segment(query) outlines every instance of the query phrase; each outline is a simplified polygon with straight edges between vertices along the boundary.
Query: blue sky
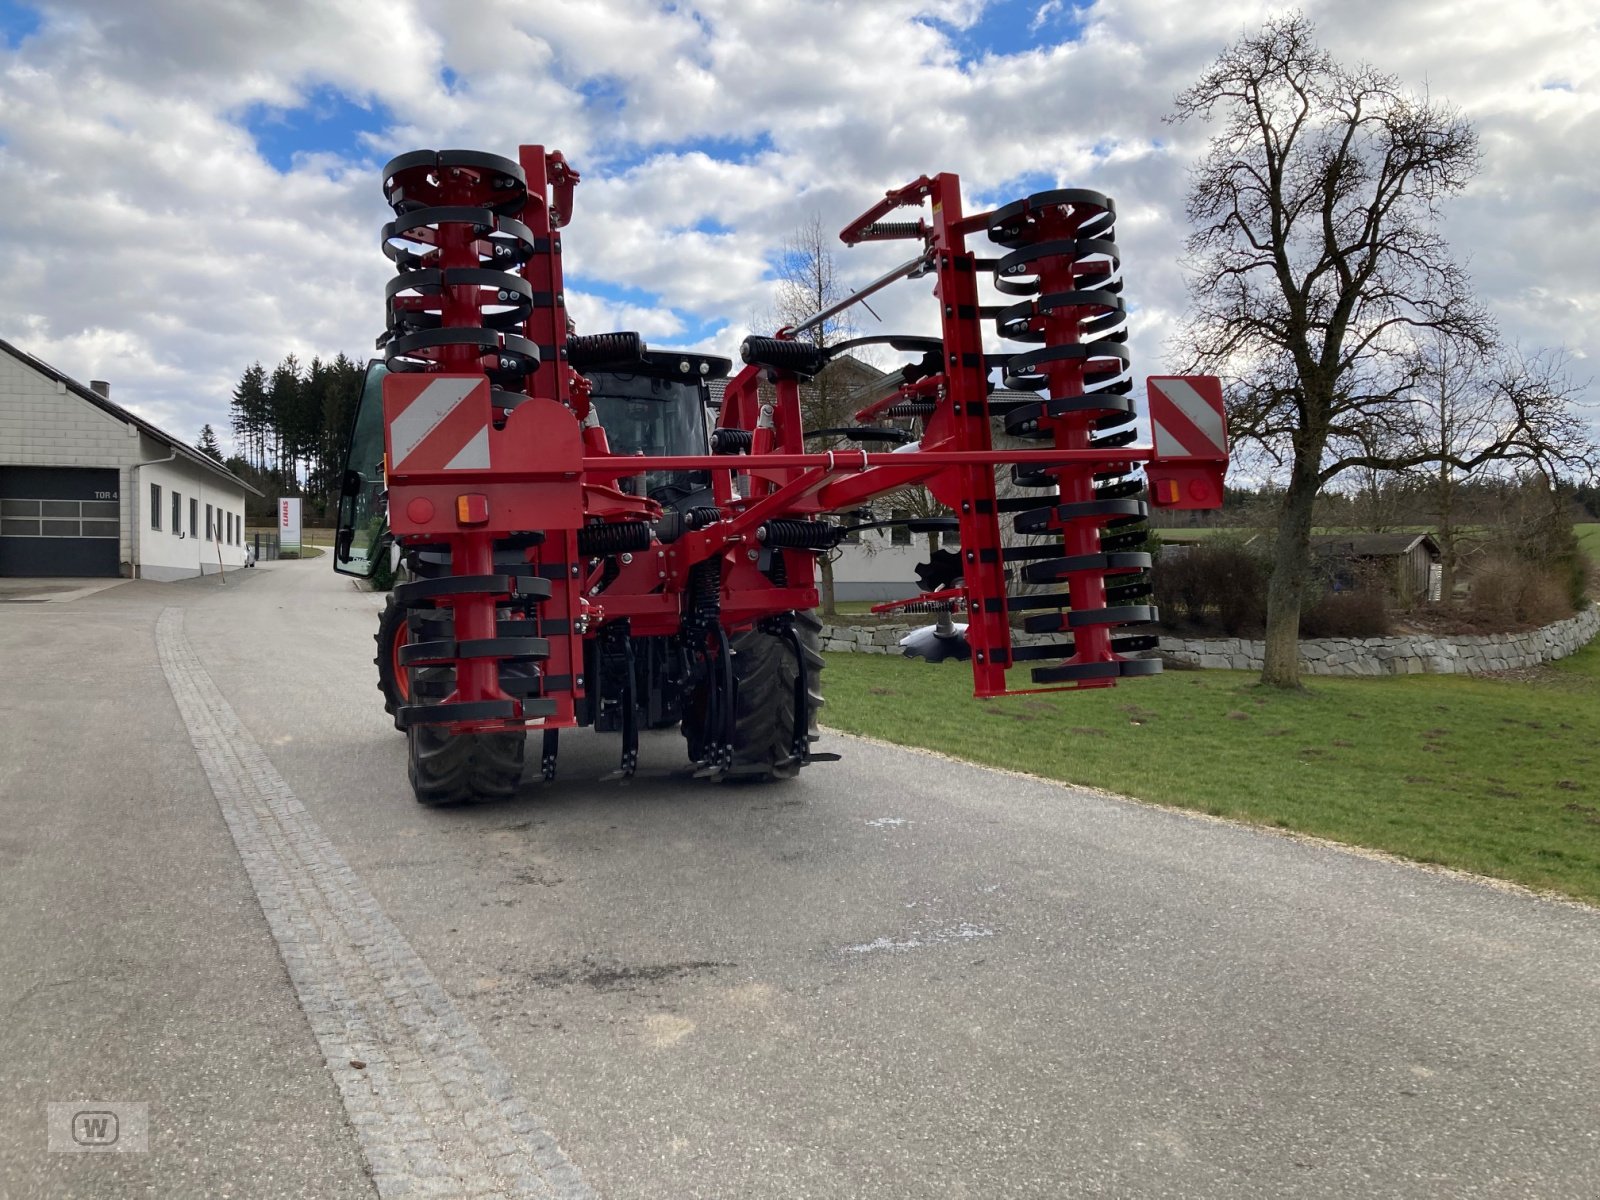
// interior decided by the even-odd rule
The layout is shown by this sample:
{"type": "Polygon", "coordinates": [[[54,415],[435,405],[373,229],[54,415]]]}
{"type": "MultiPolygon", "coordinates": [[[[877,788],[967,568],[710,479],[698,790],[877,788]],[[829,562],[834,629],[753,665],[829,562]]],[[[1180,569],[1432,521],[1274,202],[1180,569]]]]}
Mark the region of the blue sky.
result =
{"type": "Polygon", "coordinates": [[[281,107],[257,102],[246,107],[238,116],[239,123],[252,136],[257,150],[275,169],[286,173],[293,169],[297,155],[324,154],[347,156],[360,153],[368,138],[378,137],[393,124],[393,116],[384,105],[370,99],[353,98],[329,84],[317,87],[295,107],[281,107]]]}
{"type": "Polygon", "coordinates": [[[37,30],[40,19],[38,11],[30,5],[20,3],[16,0],[0,0],[0,42],[8,46],[15,46],[37,30]]]}
{"type": "MultiPolygon", "coordinates": [[[[111,378],[120,398],[184,435],[221,420],[233,382],[252,360],[368,353],[382,322],[381,163],[405,149],[463,146],[514,155],[519,141],[561,147],[583,174],[565,260],[574,307],[587,328],[638,328],[651,342],[732,353],[742,332],[773,304],[773,270],[785,239],[814,217],[830,231],[918,173],[960,172],[971,210],[1055,185],[1095,187],[1117,198],[1138,374],[1159,373],[1185,304],[1183,190],[1206,131],[1163,124],[1172,99],[1231,39],[1280,7],[1255,0],[1125,0],[1096,4],[1043,0],[696,0],[512,0],[484,10],[412,0],[265,0],[218,5],[202,0],[0,0],[0,246],[12,285],[0,294],[0,334],[79,378],[111,378]]],[[[1327,47],[1346,61],[1367,60],[1460,105],[1481,131],[1484,175],[1448,214],[1448,229],[1509,336],[1530,346],[1567,345],[1583,364],[1600,355],[1600,291],[1591,268],[1594,212],[1600,211],[1600,118],[1596,82],[1600,28],[1586,5],[1548,0],[1516,8],[1478,0],[1396,6],[1372,0],[1308,0],[1327,47]]],[[[877,298],[871,331],[925,332],[936,317],[925,289],[906,283],[877,298]]],[[[848,285],[871,279],[903,254],[894,245],[836,251],[836,266],[848,285]]]]}

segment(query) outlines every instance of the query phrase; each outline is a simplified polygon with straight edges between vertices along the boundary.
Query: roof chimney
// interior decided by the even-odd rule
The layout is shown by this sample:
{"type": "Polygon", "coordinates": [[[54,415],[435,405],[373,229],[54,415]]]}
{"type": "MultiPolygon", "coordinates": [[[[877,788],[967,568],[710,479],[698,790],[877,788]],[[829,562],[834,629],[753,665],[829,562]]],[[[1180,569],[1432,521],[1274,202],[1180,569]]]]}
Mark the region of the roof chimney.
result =
{"type": "Polygon", "coordinates": [[[110,386],[109,382],[102,380],[90,380],[89,385],[90,389],[103,398],[109,400],[110,398],[110,386]]]}

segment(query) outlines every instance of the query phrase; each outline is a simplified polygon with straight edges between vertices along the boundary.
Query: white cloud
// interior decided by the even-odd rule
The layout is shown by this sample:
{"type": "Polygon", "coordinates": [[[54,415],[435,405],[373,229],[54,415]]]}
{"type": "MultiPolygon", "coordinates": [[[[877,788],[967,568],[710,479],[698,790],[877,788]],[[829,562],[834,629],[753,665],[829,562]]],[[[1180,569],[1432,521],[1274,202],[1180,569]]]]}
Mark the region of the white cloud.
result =
{"type": "MultiPolygon", "coordinates": [[[[111,378],[119,397],[184,436],[224,420],[231,383],[251,360],[367,352],[382,322],[381,162],[417,146],[468,146],[512,155],[523,140],[563,148],[584,176],[566,243],[574,312],[586,328],[636,327],[659,344],[725,320],[712,345],[727,354],[748,317],[770,304],[770,263],[782,239],[814,212],[835,229],[890,188],[926,172],[960,172],[972,207],[1042,185],[1094,186],[1117,197],[1139,374],[1163,370],[1162,345],[1181,311],[1184,173],[1205,132],[1161,123],[1173,97],[1224,45],[1275,7],[1241,0],[1199,7],[1176,0],[1122,0],[1076,11],[1080,40],[1051,42],[1067,7],[1055,1],[1013,6],[1043,44],[964,59],[955,40],[984,14],[978,0],[793,3],[789,0],[714,0],[668,6],[644,0],[483,0],[467,9],[402,0],[258,2],[63,0],[49,4],[38,34],[0,55],[0,250],[9,286],[0,295],[0,333],[78,377],[111,378]],[[330,88],[373,111],[373,128],[346,147],[299,155],[281,172],[257,149],[247,123],[263,109],[292,111],[330,88]]],[[[1330,50],[1346,60],[1366,60],[1459,105],[1482,133],[1484,173],[1448,213],[1448,231],[1509,335],[1532,347],[1561,343],[1594,362],[1600,293],[1591,264],[1600,211],[1600,93],[1595,15],[1584,5],[1554,2],[1511,7],[1483,0],[1417,5],[1324,0],[1308,5],[1330,50]]],[[[902,284],[873,301],[884,327],[862,313],[863,332],[934,325],[926,285],[902,284]]],[[[838,250],[840,267],[861,283],[904,256],[895,245],[838,250]]]]}

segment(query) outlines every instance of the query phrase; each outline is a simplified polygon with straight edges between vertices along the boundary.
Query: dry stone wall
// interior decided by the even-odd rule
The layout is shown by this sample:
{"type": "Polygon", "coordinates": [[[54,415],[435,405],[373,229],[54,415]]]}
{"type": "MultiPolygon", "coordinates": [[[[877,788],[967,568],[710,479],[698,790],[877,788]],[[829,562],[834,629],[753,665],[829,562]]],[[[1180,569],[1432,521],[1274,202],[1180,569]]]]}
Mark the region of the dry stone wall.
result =
{"type": "MultiPolygon", "coordinates": [[[[1369,675],[1476,673],[1531,667],[1570,656],[1600,634],[1600,606],[1592,606],[1575,616],[1529,632],[1475,636],[1436,636],[1412,635],[1378,638],[1334,638],[1300,642],[1302,669],[1312,675],[1369,675]]],[[[1257,671],[1263,667],[1264,642],[1247,639],[1191,639],[1164,637],[1159,641],[1162,654],[1200,667],[1257,671]]],[[[823,625],[823,650],[836,652],[897,653],[899,640],[919,624],[897,624],[868,627],[823,625]]],[[[1017,634],[1017,645],[1049,639],[1017,634]]]]}

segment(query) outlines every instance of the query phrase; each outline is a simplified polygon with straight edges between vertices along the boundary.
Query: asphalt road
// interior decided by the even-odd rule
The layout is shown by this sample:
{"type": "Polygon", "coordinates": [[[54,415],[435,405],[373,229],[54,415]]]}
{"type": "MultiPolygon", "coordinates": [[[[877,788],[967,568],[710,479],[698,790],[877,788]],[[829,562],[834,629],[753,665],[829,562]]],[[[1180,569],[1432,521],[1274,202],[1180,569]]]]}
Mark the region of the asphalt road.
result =
{"type": "MultiPolygon", "coordinates": [[[[534,1179],[527,1194],[645,1197],[1596,1197],[1600,1181],[1600,913],[842,737],[828,739],[846,757],[786,786],[720,788],[686,778],[677,735],[648,735],[633,784],[598,782],[614,766],[614,741],[569,732],[556,785],[529,778],[515,801],[462,810],[421,810],[404,782],[404,743],[380,709],[370,663],[377,599],[335,578],[322,561],[265,565],[228,583],[130,584],[63,602],[0,605],[0,991],[0,1196],[400,1196],[384,1129],[444,1160],[551,1134],[567,1156],[569,1193],[534,1179]],[[357,994],[374,953],[432,1007],[390,1032],[413,1055],[454,1054],[421,1126],[402,1126],[385,1096],[431,1087],[422,1067],[396,1066],[387,1084],[341,1060],[342,1014],[389,1001],[357,994]],[[145,1101],[150,1109],[149,1154],[47,1154],[43,1105],[60,1100],[145,1101]],[[470,1102],[477,1147],[439,1133],[470,1102]]],[[[447,1177],[415,1194],[467,1194],[447,1177]]],[[[384,1029],[357,1030],[383,1055],[384,1029]]]]}

